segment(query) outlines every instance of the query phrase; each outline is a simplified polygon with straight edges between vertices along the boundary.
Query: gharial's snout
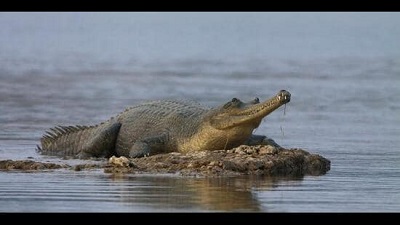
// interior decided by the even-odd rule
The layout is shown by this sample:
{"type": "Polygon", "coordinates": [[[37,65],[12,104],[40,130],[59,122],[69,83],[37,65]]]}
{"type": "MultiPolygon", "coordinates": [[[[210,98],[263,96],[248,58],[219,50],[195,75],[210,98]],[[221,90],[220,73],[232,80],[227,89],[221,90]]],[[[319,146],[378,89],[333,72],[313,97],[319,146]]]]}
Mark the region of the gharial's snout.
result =
{"type": "Polygon", "coordinates": [[[288,91],[284,90],[281,90],[278,94],[278,98],[280,102],[282,102],[284,104],[288,103],[289,101],[290,103],[291,95],[288,91]]]}
{"type": "Polygon", "coordinates": [[[220,130],[228,129],[234,127],[245,127],[253,129],[257,127],[261,123],[262,119],[281,106],[289,102],[291,98],[291,94],[285,90],[280,90],[277,94],[270,98],[262,102],[257,98],[252,101],[248,103],[244,103],[237,99],[236,98],[213,111],[210,117],[210,122],[213,127],[220,130]]]}

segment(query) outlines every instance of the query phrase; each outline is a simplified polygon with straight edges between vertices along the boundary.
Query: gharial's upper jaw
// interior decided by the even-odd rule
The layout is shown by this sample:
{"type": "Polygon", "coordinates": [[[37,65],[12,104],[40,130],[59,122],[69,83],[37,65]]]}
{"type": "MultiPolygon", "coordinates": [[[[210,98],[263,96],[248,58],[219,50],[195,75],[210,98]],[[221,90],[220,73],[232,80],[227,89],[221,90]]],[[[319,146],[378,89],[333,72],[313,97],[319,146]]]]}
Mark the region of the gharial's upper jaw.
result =
{"type": "Polygon", "coordinates": [[[288,91],[284,90],[281,90],[277,95],[280,102],[282,102],[284,104],[288,103],[289,101],[290,103],[291,95],[288,91]]]}

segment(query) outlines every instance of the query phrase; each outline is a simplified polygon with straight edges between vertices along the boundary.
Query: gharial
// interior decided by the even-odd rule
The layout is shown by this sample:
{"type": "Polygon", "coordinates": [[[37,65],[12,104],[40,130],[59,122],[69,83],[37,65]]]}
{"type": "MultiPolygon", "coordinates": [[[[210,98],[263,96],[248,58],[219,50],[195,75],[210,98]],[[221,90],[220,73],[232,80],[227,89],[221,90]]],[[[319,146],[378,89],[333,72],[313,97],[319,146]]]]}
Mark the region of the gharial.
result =
{"type": "Polygon", "coordinates": [[[41,145],[36,148],[42,154],[65,156],[71,156],[80,158],[120,156],[133,157],[140,157],[169,152],[184,152],[204,150],[213,150],[230,149],[243,144],[252,145],[258,144],[280,146],[265,136],[253,134],[254,129],[259,126],[263,118],[281,106],[289,102],[292,95],[287,91],[281,90],[275,96],[261,103],[258,98],[246,103],[236,98],[218,107],[210,108],[194,102],[184,101],[162,100],[150,101],[128,108],[123,112],[98,125],[90,126],[59,126],[52,128],[40,139],[41,145]]]}

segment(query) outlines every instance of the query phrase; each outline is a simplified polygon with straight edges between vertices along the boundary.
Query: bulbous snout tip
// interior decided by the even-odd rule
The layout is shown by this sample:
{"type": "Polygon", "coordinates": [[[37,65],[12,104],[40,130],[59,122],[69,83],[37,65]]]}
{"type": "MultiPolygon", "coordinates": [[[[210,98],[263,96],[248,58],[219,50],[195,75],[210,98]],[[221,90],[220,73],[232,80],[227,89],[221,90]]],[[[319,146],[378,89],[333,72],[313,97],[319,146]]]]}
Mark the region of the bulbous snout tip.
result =
{"type": "Polygon", "coordinates": [[[291,96],[291,95],[288,91],[284,90],[280,90],[278,94],[277,94],[279,101],[280,101],[285,104],[286,103],[290,102],[291,96]]]}

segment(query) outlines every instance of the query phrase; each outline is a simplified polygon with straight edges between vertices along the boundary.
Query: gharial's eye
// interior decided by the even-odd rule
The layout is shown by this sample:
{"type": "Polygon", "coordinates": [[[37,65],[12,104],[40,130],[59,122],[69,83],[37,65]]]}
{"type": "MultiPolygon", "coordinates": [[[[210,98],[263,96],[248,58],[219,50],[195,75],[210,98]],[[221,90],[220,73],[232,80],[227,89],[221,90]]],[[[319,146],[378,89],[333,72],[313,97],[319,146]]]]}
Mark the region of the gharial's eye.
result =
{"type": "Polygon", "coordinates": [[[236,103],[240,101],[236,98],[233,98],[232,101],[234,103],[236,103]]]}
{"type": "Polygon", "coordinates": [[[241,103],[241,101],[239,99],[235,98],[232,99],[232,100],[226,103],[226,104],[222,107],[226,109],[232,107],[238,107],[241,103]]]}

